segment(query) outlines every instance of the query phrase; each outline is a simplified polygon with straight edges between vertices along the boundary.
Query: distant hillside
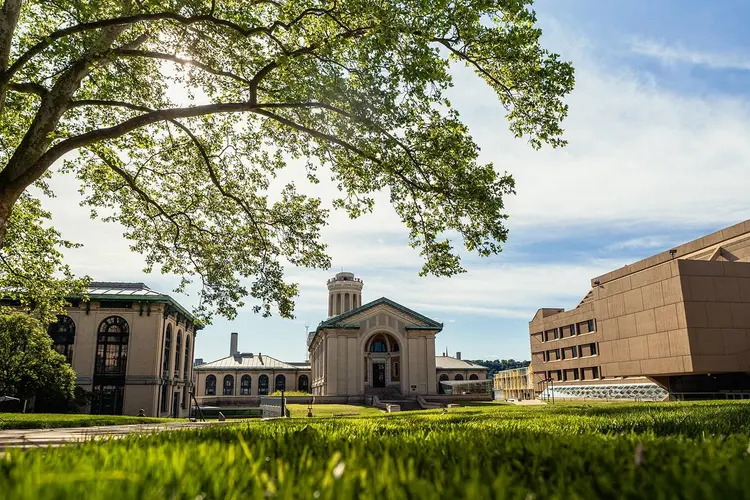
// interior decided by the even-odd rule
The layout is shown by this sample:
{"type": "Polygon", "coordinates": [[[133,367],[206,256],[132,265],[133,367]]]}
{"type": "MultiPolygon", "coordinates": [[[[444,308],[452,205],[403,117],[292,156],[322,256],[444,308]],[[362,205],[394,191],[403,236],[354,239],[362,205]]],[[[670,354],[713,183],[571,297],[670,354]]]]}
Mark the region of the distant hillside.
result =
{"type": "Polygon", "coordinates": [[[470,360],[471,362],[488,368],[487,378],[493,378],[495,374],[499,371],[510,369],[525,367],[529,365],[531,361],[518,361],[511,359],[506,360],[496,360],[492,361],[488,360],[470,360]]]}

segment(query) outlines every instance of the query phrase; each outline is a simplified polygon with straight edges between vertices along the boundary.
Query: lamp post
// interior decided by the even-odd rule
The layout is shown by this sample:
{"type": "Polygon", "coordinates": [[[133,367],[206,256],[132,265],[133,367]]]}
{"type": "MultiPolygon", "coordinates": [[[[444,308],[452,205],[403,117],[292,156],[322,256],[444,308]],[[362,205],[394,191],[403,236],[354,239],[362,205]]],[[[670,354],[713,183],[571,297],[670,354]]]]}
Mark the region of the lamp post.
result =
{"type": "MultiPolygon", "coordinates": [[[[552,384],[551,385],[550,391],[551,391],[548,395],[548,401],[551,393],[552,404],[554,404],[554,381],[551,377],[544,380],[542,381],[550,384],[552,384]]],[[[549,388],[550,386],[546,386],[549,388]]]]}

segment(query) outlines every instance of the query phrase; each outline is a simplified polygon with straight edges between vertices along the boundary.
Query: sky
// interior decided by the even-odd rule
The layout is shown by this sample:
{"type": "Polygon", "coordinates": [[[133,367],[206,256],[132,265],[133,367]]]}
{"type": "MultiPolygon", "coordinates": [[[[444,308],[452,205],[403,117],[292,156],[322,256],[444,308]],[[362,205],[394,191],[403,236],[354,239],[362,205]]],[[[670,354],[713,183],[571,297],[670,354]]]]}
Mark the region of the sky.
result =
{"type": "MultiPolygon", "coordinates": [[[[602,2],[598,0],[538,0],[535,5],[545,47],[575,64],[577,86],[567,100],[571,111],[564,124],[567,148],[535,150],[509,133],[504,111],[491,90],[468,69],[454,68],[455,85],[449,97],[481,148],[481,158],[514,175],[517,194],[507,199],[509,237],[501,254],[487,258],[469,257],[463,261],[468,272],[453,278],[421,278],[419,253],[406,245],[407,233],[385,198],[379,197],[374,213],[353,221],[336,212],[323,233],[333,261],[331,270],[287,269],[288,279],[301,285],[294,321],[253,314],[250,302],[233,321],[217,318],[197,336],[195,356],[208,362],[228,355],[230,332],[238,332],[240,351],[260,352],[285,361],[304,361],[306,354],[306,325],[313,329],[327,314],[326,280],[344,268],[364,280],[363,303],[384,296],[445,324],[436,341],[436,351],[462,352],[463,359],[529,359],[528,323],[540,307],[574,308],[588,291],[591,278],[749,218],[750,179],[750,58],[748,54],[750,2],[735,0],[712,2],[685,0],[602,2]]],[[[59,197],[43,203],[53,212],[54,224],[67,238],[85,245],[66,254],[73,271],[101,281],[142,281],[190,308],[197,296],[174,294],[178,277],[142,273],[143,257],[130,251],[119,226],[89,220],[87,210],[80,207],[76,180],[56,174],[52,184],[59,197]]],[[[325,200],[334,197],[335,188],[325,185],[315,191],[325,200]]]]}

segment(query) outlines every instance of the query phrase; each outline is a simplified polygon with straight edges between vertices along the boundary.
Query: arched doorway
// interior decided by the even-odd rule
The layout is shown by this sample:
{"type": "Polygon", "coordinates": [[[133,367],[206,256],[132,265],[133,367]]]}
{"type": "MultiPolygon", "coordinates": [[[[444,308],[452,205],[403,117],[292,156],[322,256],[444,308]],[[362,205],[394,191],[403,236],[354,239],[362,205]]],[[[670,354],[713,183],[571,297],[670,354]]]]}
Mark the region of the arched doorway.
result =
{"type": "Polygon", "coordinates": [[[365,386],[379,389],[392,388],[401,390],[401,375],[402,359],[400,345],[397,339],[392,335],[383,332],[374,334],[365,344],[365,386]]]}

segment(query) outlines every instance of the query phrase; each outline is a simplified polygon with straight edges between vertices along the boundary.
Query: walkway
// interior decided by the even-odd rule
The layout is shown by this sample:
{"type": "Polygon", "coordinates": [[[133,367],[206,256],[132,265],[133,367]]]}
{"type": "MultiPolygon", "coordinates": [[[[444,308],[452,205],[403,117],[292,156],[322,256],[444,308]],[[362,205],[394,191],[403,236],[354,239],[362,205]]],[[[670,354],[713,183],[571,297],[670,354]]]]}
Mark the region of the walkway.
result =
{"type": "Polygon", "coordinates": [[[89,440],[108,439],[117,439],[132,434],[139,434],[200,428],[208,426],[223,425],[232,422],[213,422],[184,422],[149,424],[121,425],[106,426],[44,429],[13,429],[0,431],[0,453],[9,448],[28,448],[33,447],[56,446],[89,440]]]}

